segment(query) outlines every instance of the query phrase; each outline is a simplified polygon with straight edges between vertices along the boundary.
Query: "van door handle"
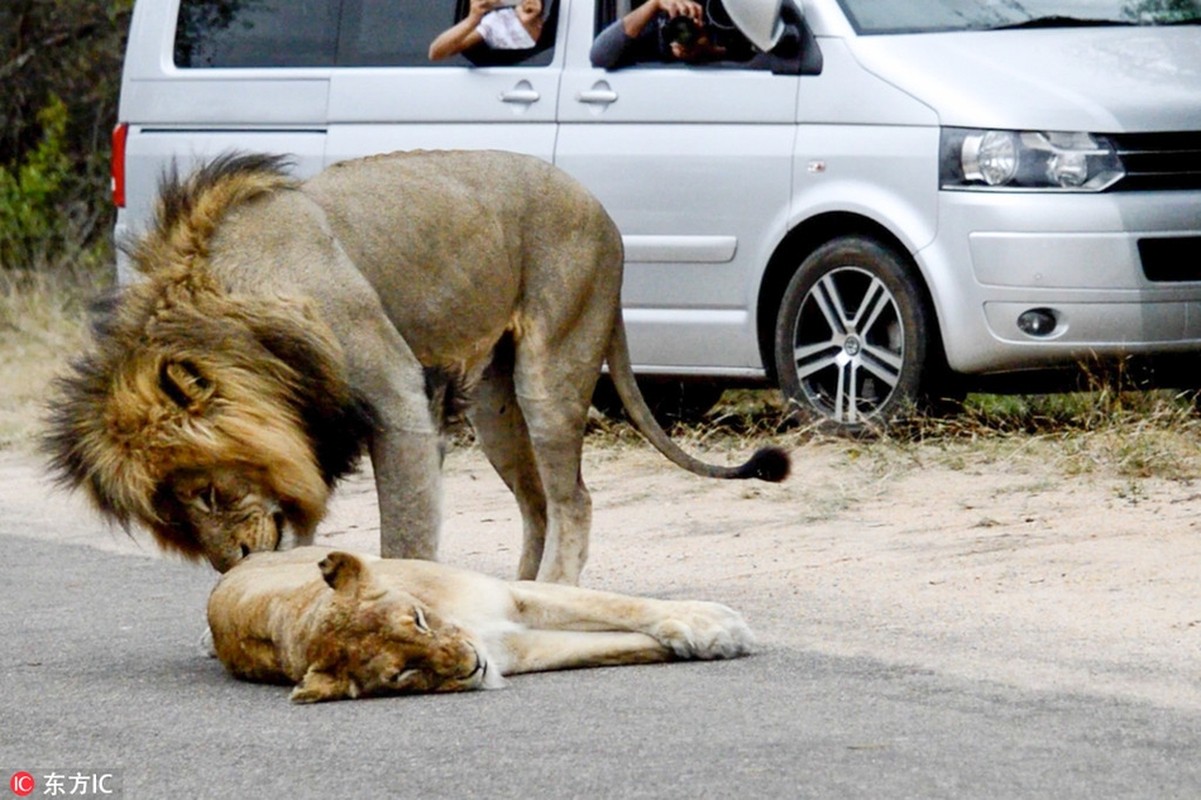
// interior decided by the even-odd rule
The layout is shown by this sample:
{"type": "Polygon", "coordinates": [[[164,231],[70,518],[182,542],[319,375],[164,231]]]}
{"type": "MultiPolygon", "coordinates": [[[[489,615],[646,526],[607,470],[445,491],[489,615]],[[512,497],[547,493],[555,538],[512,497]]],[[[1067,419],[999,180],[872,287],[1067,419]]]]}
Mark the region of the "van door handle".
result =
{"type": "Polygon", "coordinates": [[[600,81],[589,89],[580,91],[576,96],[577,101],[587,104],[596,105],[607,105],[616,102],[618,98],[617,92],[613,90],[606,81],[600,81]]]}
{"type": "Polygon", "coordinates": [[[530,105],[536,102],[540,99],[540,93],[534,89],[528,81],[522,80],[511,89],[501,92],[499,98],[502,102],[525,105],[530,105]]]}

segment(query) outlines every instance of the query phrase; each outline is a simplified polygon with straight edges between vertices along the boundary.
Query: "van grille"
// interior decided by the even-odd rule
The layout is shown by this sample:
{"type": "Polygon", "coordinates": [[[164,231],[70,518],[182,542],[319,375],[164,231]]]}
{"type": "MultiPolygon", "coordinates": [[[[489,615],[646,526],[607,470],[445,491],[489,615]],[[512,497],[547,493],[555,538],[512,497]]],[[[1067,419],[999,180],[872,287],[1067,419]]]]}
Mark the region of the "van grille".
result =
{"type": "Polygon", "coordinates": [[[1113,134],[1108,137],[1114,142],[1127,176],[1111,187],[1111,191],[1177,190],[1201,188],[1201,132],[1113,134]]]}
{"type": "Polygon", "coordinates": [[[1201,281],[1201,236],[1189,236],[1187,237],[1167,237],[1143,238],[1138,241],[1138,248],[1144,274],[1148,280],[1156,282],[1178,282],[1201,281]]]}

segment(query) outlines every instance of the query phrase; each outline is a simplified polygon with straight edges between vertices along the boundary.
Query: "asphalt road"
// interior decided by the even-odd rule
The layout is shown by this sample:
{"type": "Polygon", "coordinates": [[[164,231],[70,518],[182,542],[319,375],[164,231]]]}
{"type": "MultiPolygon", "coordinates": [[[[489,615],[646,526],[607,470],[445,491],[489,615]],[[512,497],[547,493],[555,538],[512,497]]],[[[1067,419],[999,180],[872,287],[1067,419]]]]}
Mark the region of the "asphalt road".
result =
{"type": "Polygon", "coordinates": [[[770,644],[755,656],[730,662],[616,668],[518,677],[504,690],[461,695],[399,698],[303,706],[289,704],[286,688],[237,682],[198,650],[205,599],[214,577],[207,569],[144,556],[105,552],[61,541],[62,531],[38,531],[39,520],[0,511],[0,769],[3,780],[22,770],[45,782],[46,774],[117,774],[118,797],[573,798],[697,797],[948,798],[1181,798],[1201,796],[1201,715],[1086,696],[1027,692],[991,683],[962,681],[864,659],[837,659],[770,644]]]}

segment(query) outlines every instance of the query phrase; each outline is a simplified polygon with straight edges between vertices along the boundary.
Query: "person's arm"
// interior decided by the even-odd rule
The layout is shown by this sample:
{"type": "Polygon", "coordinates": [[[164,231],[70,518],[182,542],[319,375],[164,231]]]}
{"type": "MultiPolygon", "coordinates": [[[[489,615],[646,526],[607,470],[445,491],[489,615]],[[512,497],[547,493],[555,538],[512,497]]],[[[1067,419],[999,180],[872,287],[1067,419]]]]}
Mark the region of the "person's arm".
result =
{"type": "Polygon", "coordinates": [[[629,37],[624,29],[622,20],[617,20],[605,28],[595,39],[590,52],[590,60],[593,66],[610,70],[623,66],[626,61],[628,52],[636,39],[629,37]]]}
{"type": "Polygon", "coordinates": [[[700,25],[704,20],[702,6],[692,0],[649,0],[606,28],[597,36],[590,52],[590,59],[593,66],[608,69],[616,69],[628,63],[631,50],[650,24],[661,11],[669,17],[689,16],[700,25]]]}
{"type": "Polygon", "coordinates": [[[621,21],[626,35],[631,39],[636,39],[659,12],[661,4],[660,0],[649,0],[627,14],[621,21]]]}
{"type": "Polygon", "coordinates": [[[483,41],[482,36],[477,32],[477,28],[484,15],[494,8],[496,0],[472,0],[466,17],[436,37],[429,47],[429,60],[436,61],[450,57],[473,47],[483,41]]]}

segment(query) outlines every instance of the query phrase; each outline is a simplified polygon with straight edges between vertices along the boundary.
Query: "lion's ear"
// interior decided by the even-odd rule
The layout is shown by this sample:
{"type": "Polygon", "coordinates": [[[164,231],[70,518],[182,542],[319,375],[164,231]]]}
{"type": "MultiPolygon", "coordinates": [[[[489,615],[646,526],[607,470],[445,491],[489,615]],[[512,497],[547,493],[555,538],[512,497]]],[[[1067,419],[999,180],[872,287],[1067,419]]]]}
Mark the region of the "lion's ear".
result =
{"type": "Polygon", "coordinates": [[[159,385],[162,390],[172,401],[185,410],[194,410],[205,405],[215,392],[215,386],[192,361],[185,360],[173,360],[162,363],[159,373],[159,385]]]}
{"type": "Polygon", "coordinates": [[[310,666],[300,683],[295,686],[290,696],[292,702],[300,704],[312,703],[342,699],[354,696],[350,682],[344,678],[339,678],[327,672],[321,671],[314,666],[310,666]]]}
{"type": "Polygon", "coordinates": [[[325,581],[333,589],[338,592],[343,592],[354,595],[358,593],[365,580],[366,567],[360,559],[349,553],[339,551],[328,554],[318,565],[325,581]]]}

